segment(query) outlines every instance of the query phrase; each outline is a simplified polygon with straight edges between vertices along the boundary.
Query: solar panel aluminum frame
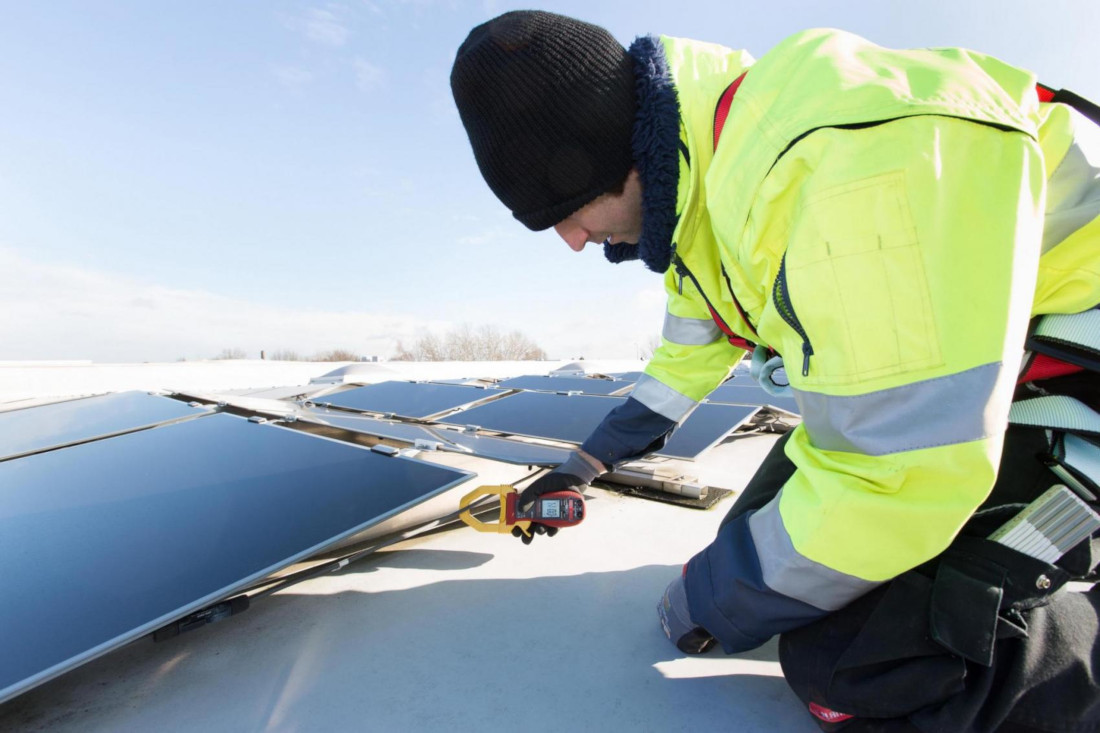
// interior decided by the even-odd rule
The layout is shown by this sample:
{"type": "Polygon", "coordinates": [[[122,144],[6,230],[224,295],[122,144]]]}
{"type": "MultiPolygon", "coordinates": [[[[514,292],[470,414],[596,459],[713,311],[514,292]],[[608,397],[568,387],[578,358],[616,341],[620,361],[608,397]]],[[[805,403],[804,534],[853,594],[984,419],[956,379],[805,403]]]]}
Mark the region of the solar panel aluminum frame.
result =
{"type": "MultiPolygon", "coordinates": [[[[228,420],[237,421],[244,430],[269,430],[300,435],[302,440],[319,440],[337,444],[350,451],[359,451],[375,456],[372,460],[395,461],[409,461],[421,465],[431,466],[435,471],[453,475],[453,479],[437,486],[413,500],[406,501],[369,519],[239,578],[234,582],[217,589],[159,616],[16,681],[0,689],[0,703],[141,637],[187,615],[233,595],[282,569],[316,554],[320,551],[461,484],[476,476],[473,472],[430,464],[402,456],[386,457],[378,456],[367,449],[318,436],[309,436],[267,423],[253,424],[243,418],[224,414],[216,414],[206,418],[214,425],[228,420]]],[[[84,444],[68,450],[79,451],[93,449],[98,445],[109,442],[114,450],[129,447],[122,444],[136,435],[150,434],[154,431],[142,431],[117,437],[94,445],[84,444]]],[[[22,461],[56,460],[61,453],[54,452],[29,456],[22,461]]],[[[159,436],[167,435],[176,426],[165,426],[159,436]]]]}
{"type": "Polygon", "coordinates": [[[522,375],[497,382],[497,388],[559,393],[575,393],[604,396],[620,396],[620,393],[631,388],[634,383],[627,381],[620,381],[585,377],[544,375],[522,375]]]}
{"type": "Polygon", "coordinates": [[[442,450],[518,465],[553,467],[565,462],[572,450],[568,449],[517,441],[491,436],[481,436],[460,428],[426,424],[393,422],[367,416],[306,413],[295,416],[293,422],[335,428],[374,437],[400,441],[416,447],[419,440],[435,442],[442,450]]]}

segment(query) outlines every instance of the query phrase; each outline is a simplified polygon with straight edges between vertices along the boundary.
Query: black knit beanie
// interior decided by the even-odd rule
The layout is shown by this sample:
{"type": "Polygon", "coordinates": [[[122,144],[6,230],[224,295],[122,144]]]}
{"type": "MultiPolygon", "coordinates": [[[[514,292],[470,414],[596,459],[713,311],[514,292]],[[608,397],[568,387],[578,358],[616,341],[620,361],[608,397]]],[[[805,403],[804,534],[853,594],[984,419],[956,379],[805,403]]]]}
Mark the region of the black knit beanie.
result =
{"type": "Polygon", "coordinates": [[[567,17],[542,11],[510,11],[473,29],[459,49],[451,73],[451,89],[481,172],[491,189],[521,223],[534,231],[549,228],[624,180],[632,166],[631,139],[636,106],[632,62],[625,49],[603,28],[567,17]]]}

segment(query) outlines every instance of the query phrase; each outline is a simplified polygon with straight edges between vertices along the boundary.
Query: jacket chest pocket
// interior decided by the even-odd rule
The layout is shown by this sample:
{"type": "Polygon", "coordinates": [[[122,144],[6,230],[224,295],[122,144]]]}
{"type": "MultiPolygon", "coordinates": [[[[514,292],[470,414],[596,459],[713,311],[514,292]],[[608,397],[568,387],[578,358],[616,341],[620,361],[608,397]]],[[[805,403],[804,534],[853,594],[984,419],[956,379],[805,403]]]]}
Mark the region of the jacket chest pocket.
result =
{"type": "Polygon", "coordinates": [[[799,353],[803,362],[802,384],[838,385],[899,374],[943,363],[920,245],[905,194],[905,174],[894,172],[827,189],[808,199],[796,214],[781,272],[773,288],[774,311],[786,324],[784,354],[789,360],[799,353]],[[807,364],[807,351],[813,352],[807,364]]]}

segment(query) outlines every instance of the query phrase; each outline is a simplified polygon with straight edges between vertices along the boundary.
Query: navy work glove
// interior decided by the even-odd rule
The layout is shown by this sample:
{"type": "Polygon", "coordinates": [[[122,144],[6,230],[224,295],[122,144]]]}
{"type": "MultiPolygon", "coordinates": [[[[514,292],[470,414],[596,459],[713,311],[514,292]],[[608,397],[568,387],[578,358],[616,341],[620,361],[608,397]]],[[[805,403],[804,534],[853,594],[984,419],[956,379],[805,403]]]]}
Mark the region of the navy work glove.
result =
{"type": "MultiPolygon", "coordinates": [[[[526,487],[517,500],[517,508],[523,512],[528,512],[537,499],[544,494],[562,491],[572,491],[582,495],[585,487],[603,472],[597,469],[598,461],[578,451],[574,451],[567,460],[552,471],[542,476],[526,487]]],[[[550,538],[558,532],[558,528],[546,526],[538,523],[532,523],[529,528],[530,535],[525,534],[518,526],[511,531],[513,535],[520,538],[525,545],[530,544],[535,534],[544,534],[550,538]]]]}
{"type": "Polygon", "coordinates": [[[657,608],[660,624],[665,635],[681,651],[688,654],[701,654],[709,650],[715,642],[714,637],[701,627],[691,622],[687,601],[683,573],[666,588],[657,608]]]}

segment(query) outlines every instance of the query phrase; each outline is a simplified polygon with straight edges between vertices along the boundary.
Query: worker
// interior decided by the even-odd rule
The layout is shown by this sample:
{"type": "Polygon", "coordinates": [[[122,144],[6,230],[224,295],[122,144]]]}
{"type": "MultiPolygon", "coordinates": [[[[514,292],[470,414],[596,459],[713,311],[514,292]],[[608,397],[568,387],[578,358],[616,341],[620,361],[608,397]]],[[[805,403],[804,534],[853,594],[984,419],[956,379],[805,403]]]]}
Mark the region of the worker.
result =
{"type": "Polygon", "coordinates": [[[527,505],[545,491],[581,490],[604,472],[655,450],[752,348],[755,371],[775,390],[781,362],[803,419],[766,458],[712,539],[669,585],[658,606],[662,630],[684,652],[699,653],[717,642],[728,654],[753,649],[778,634],[780,662],[789,684],[824,730],[1093,730],[1100,725],[1100,591],[1067,592],[1067,581],[1092,577],[1100,544],[1085,540],[1052,565],[987,539],[989,533],[1059,480],[1050,467],[1055,425],[1008,425],[1009,409],[1023,396],[1065,395],[1100,425],[1094,370],[1049,358],[1031,348],[1038,316],[1080,314],[1071,331],[1085,332],[1100,298],[1100,130],[1085,99],[1037,86],[1034,75],[980,53],[959,49],[889,50],[839,30],[811,30],[791,36],[759,59],[713,43],[641,35],[626,49],[602,27],[548,12],[516,10],[475,27],[458,50],[451,75],[452,91],[479,169],[497,198],[530,230],[554,229],[573,251],[597,243],[612,263],[637,260],[663,276],[668,298],[661,342],[632,393],[561,466],[533,483],[520,498],[527,505]]]}

